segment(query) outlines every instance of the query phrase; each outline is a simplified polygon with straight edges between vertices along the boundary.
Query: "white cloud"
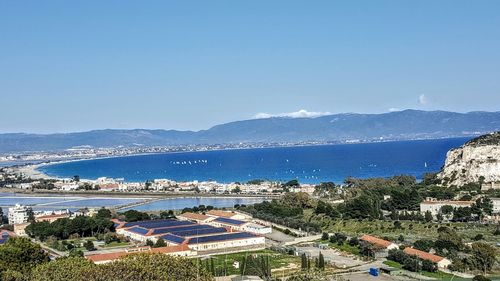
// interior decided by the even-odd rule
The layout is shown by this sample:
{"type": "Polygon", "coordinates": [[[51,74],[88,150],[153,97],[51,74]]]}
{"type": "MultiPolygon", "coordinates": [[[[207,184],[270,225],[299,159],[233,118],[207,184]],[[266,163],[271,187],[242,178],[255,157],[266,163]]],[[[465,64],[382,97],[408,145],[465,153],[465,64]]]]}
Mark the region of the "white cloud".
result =
{"type": "Polygon", "coordinates": [[[394,112],[401,111],[401,109],[399,108],[389,108],[389,112],[394,112]]]}
{"type": "Polygon", "coordinates": [[[302,109],[301,110],[294,112],[275,114],[263,113],[259,113],[254,116],[255,119],[262,119],[276,117],[298,118],[311,118],[323,116],[327,115],[331,115],[331,113],[329,112],[312,112],[302,109]]]}
{"type": "Polygon", "coordinates": [[[427,97],[423,94],[421,94],[418,98],[418,100],[419,104],[424,105],[428,103],[428,101],[427,97]]]}

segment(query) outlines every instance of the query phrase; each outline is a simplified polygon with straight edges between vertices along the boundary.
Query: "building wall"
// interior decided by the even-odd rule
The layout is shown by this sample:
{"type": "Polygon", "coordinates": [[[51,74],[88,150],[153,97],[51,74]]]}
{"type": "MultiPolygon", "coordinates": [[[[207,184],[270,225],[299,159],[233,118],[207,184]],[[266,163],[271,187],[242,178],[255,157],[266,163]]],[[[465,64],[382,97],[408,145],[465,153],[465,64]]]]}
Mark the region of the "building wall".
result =
{"type": "Polygon", "coordinates": [[[445,258],[446,259],[444,259],[437,263],[438,268],[439,268],[443,269],[449,267],[447,266],[451,265],[452,262],[449,260],[445,258]]]}
{"type": "Polygon", "coordinates": [[[215,250],[227,248],[240,247],[251,246],[265,244],[265,238],[263,237],[254,237],[252,238],[233,240],[221,241],[217,242],[200,244],[191,244],[190,243],[189,248],[196,251],[202,251],[215,250]]]}

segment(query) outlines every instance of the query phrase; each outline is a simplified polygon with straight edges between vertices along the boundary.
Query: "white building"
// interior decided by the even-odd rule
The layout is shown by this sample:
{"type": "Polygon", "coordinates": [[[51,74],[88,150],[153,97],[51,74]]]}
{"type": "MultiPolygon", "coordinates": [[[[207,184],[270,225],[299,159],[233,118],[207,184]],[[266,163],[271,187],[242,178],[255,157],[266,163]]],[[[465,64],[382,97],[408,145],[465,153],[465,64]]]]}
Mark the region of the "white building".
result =
{"type": "Polygon", "coordinates": [[[491,198],[491,200],[493,204],[493,213],[496,214],[500,214],[500,198],[491,198]]]}
{"type": "Polygon", "coordinates": [[[33,211],[31,207],[18,204],[16,204],[16,205],[8,210],[8,218],[9,224],[22,224],[28,222],[29,216],[33,211]]]}
{"type": "Polygon", "coordinates": [[[259,224],[253,223],[248,223],[243,226],[244,231],[256,234],[264,235],[262,234],[268,234],[272,233],[272,227],[268,226],[264,226],[259,224]]]}
{"type": "Polygon", "coordinates": [[[448,205],[454,207],[452,208],[466,207],[470,207],[475,202],[471,201],[452,201],[448,200],[438,201],[437,199],[431,198],[426,198],[428,199],[420,203],[420,211],[423,213],[430,211],[432,215],[436,215],[440,213],[442,207],[448,205]]]}

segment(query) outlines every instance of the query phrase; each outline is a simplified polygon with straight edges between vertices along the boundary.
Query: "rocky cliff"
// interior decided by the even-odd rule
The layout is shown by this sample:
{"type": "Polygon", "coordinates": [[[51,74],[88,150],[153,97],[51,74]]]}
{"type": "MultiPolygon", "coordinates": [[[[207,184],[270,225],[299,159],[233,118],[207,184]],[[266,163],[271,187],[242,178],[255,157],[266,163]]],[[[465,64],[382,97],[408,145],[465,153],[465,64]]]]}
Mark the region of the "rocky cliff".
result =
{"type": "Polygon", "coordinates": [[[444,184],[451,185],[462,186],[468,183],[480,182],[484,183],[485,188],[498,186],[500,183],[500,131],[495,133],[487,134],[471,140],[459,148],[453,149],[448,152],[445,164],[442,170],[437,176],[442,179],[444,184]]]}

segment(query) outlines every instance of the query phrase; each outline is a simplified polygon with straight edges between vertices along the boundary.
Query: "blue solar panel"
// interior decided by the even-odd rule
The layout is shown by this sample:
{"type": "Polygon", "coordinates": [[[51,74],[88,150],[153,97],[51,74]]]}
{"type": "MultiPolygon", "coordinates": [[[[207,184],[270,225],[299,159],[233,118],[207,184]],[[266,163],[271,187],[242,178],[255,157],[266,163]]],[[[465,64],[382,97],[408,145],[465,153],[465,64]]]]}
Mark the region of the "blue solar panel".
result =
{"type": "Polygon", "coordinates": [[[254,235],[246,232],[241,232],[239,233],[232,233],[220,235],[208,236],[191,238],[188,243],[189,244],[193,244],[206,243],[223,241],[240,239],[258,237],[254,235]]]}
{"type": "Polygon", "coordinates": [[[215,228],[212,226],[206,225],[192,224],[194,225],[184,226],[180,226],[165,228],[156,229],[153,231],[153,235],[168,233],[170,233],[180,231],[185,231],[201,229],[208,229],[215,228]]]}
{"type": "Polygon", "coordinates": [[[142,235],[146,235],[149,231],[149,230],[144,228],[138,227],[133,227],[127,230],[129,231],[133,231],[131,232],[137,233],[142,235]]]}
{"type": "Polygon", "coordinates": [[[170,219],[166,219],[168,220],[161,220],[143,221],[126,223],[125,226],[126,227],[139,226],[145,228],[151,229],[152,228],[159,228],[175,226],[182,225],[189,225],[194,223],[187,221],[181,221],[170,219]]]}
{"type": "Polygon", "coordinates": [[[225,228],[221,227],[222,228],[201,229],[185,231],[173,232],[170,233],[182,237],[199,236],[210,234],[223,233],[227,231],[225,228]]]}
{"type": "Polygon", "coordinates": [[[181,244],[183,243],[185,239],[181,237],[169,234],[161,236],[161,238],[167,241],[173,242],[177,244],[181,244]]]}
{"type": "Polygon", "coordinates": [[[241,225],[247,222],[232,219],[220,217],[216,219],[214,221],[218,222],[231,224],[234,225],[241,225]]]}

